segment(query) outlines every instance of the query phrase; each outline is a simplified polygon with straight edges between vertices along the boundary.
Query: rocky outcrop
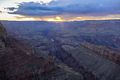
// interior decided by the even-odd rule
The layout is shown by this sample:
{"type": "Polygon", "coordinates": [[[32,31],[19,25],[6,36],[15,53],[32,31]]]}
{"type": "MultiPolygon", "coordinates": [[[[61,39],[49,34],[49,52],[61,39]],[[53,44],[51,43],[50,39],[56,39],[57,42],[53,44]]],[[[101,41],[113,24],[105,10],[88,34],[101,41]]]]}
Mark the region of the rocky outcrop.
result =
{"type": "Polygon", "coordinates": [[[120,52],[115,51],[108,48],[104,46],[100,46],[92,44],[85,42],[87,43],[83,43],[82,46],[84,46],[84,47],[89,49],[96,53],[97,54],[102,56],[118,64],[120,64],[120,52]]]}
{"type": "Polygon", "coordinates": [[[0,24],[0,38],[3,42],[6,38],[7,34],[5,29],[1,23],[0,24]]]}
{"type": "MultiPolygon", "coordinates": [[[[85,69],[86,69],[92,73],[100,80],[118,80],[120,79],[119,75],[120,77],[120,67],[119,62],[116,62],[116,58],[117,59],[119,60],[120,59],[116,57],[120,54],[118,53],[117,52],[115,57],[115,55],[112,55],[112,54],[112,50],[108,51],[107,50],[104,46],[102,49],[102,47],[95,45],[97,46],[90,44],[92,45],[83,43],[82,44],[77,47],[76,47],[69,45],[63,45],[63,47],[62,48],[67,52],[72,55],[75,60],[81,64],[79,65],[83,65],[85,69]],[[105,52],[102,53],[102,51],[104,51],[105,49],[105,52]],[[109,53],[110,51],[111,51],[111,53],[109,53]]],[[[70,62],[68,63],[73,65],[76,62],[72,62],[72,63],[69,61],[70,62]]],[[[65,61],[70,57],[66,57],[62,60],[66,60],[65,61]]],[[[78,65],[76,65],[75,67],[76,69],[78,65]]]]}
{"type": "Polygon", "coordinates": [[[5,50],[5,43],[6,37],[6,33],[5,29],[1,23],[0,24],[0,57],[2,53],[3,54],[5,50]]]}

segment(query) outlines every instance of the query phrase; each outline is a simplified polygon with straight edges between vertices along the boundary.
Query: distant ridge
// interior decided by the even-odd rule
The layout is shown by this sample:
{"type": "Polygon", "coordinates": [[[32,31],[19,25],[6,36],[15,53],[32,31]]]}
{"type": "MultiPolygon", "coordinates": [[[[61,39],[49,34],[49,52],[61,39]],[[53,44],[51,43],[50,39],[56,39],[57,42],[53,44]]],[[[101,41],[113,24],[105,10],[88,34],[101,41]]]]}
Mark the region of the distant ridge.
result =
{"type": "Polygon", "coordinates": [[[57,22],[53,21],[16,21],[12,20],[14,21],[4,20],[0,20],[2,22],[6,21],[13,22],[48,22],[57,23],[55,22],[59,23],[70,22],[78,22],[91,21],[120,21],[120,19],[111,19],[109,20],[85,20],[73,21],[67,21],[59,22],[55,21],[57,22]]]}

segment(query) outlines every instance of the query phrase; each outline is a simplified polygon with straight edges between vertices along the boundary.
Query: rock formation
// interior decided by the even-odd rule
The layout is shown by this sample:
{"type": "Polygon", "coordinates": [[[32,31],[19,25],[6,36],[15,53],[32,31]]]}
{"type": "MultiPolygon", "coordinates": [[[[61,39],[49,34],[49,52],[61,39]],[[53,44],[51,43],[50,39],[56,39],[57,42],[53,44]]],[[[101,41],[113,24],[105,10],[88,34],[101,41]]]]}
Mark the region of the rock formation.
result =
{"type": "Polygon", "coordinates": [[[0,22],[0,80],[82,80],[82,76],[80,74],[76,74],[63,69],[58,66],[54,64],[54,62],[51,58],[45,59],[42,57],[34,55],[31,49],[23,43],[11,37],[7,37],[6,31],[2,24],[0,22]]]}

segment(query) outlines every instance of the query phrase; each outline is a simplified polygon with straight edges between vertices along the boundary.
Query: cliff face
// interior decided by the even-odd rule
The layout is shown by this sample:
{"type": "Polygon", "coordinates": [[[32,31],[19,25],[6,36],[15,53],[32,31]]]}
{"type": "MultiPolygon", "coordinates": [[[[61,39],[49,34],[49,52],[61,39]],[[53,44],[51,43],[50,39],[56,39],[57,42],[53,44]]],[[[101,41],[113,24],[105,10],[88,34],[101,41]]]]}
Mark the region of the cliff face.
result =
{"type": "Polygon", "coordinates": [[[0,37],[2,40],[6,38],[7,34],[5,29],[1,23],[0,24],[0,37]]]}
{"type": "Polygon", "coordinates": [[[4,42],[6,37],[6,33],[5,29],[1,23],[0,24],[0,54],[3,54],[5,49],[5,43],[4,42]]]}

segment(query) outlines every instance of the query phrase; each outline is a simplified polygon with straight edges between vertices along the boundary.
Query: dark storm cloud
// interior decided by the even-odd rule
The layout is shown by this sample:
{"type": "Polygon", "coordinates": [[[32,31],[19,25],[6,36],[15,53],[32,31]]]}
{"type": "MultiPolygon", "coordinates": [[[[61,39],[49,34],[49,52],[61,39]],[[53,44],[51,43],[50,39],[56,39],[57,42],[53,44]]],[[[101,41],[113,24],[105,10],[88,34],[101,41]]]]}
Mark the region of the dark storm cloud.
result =
{"type": "MultiPolygon", "coordinates": [[[[13,14],[19,14],[31,16],[43,16],[58,15],[70,14],[75,15],[101,15],[99,16],[103,15],[114,14],[119,14],[120,12],[120,5],[119,7],[120,1],[118,0],[119,1],[115,0],[117,1],[113,0],[100,0],[102,1],[94,0],[93,1],[87,0],[56,0],[58,1],[54,1],[48,4],[43,4],[31,2],[23,3],[19,4],[19,6],[17,10],[18,11],[12,12],[10,13],[13,14]]],[[[11,12],[13,9],[17,9],[15,8],[11,7],[13,8],[8,8],[11,12]]]]}

